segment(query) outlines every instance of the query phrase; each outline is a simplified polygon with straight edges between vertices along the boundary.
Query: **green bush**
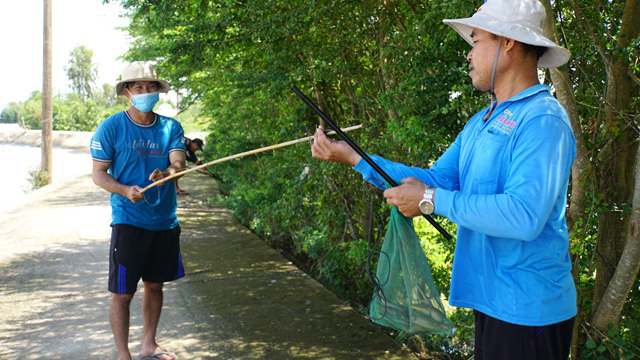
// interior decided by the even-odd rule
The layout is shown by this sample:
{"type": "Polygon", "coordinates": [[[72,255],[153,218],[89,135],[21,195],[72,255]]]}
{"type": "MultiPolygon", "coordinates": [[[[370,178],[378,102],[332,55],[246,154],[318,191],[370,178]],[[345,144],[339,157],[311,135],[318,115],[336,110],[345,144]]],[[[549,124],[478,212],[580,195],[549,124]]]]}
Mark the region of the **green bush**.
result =
{"type": "Polygon", "coordinates": [[[47,185],[47,181],[49,176],[47,171],[42,171],[39,167],[34,169],[29,170],[28,175],[28,180],[32,188],[32,190],[36,190],[41,188],[47,185]]]}

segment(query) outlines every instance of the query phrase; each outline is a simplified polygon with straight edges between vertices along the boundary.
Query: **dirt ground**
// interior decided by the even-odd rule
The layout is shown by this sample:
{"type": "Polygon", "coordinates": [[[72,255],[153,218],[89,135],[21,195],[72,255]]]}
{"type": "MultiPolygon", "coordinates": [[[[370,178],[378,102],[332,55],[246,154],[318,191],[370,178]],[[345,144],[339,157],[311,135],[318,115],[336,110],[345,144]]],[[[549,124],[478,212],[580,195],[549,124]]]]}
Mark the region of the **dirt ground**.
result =
{"type": "MultiPolygon", "coordinates": [[[[416,359],[368,320],[349,307],[237,222],[229,211],[208,201],[218,195],[215,183],[206,175],[194,173],[181,178],[180,185],[191,194],[179,197],[179,217],[182,228],[182,250],[187,277],[165,285],[165,300],[158,336],[160,345],[178,354],[181,359],[416,359]]],[[[116,359],[115,347],[108,321],[110,294],[106,291],[110,229],[109,195],[93,184],[89,173],[50,185],[29,195],[27,202],[6,213],[0,223],[0,359],[116,359]]],[[[138,293],[132,307],[130,346],[133,355],[139,351],[142,329],[140,314],[141,297],[138,293]]]]}

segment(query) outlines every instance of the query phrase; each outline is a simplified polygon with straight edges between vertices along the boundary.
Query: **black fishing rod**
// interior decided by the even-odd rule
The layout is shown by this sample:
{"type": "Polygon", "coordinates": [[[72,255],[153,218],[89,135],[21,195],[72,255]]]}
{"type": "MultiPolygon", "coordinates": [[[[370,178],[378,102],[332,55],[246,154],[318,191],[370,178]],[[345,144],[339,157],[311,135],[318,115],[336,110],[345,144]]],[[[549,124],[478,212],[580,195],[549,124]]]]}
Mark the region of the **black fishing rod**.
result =
{"type": "MultiPolygon", "coordinates": [[[[399,186],[396,181],[395,181],[385,172],[355,143],[330,119],[294,85],[291,90],[321,118],[350,146],[354,150],[377,172],[393,187],[399,186]]],[[[452,239],[451,235],[435,220],[429,215],[423,214],[423,217],[443,235],[448,240],[452,239]]]]}

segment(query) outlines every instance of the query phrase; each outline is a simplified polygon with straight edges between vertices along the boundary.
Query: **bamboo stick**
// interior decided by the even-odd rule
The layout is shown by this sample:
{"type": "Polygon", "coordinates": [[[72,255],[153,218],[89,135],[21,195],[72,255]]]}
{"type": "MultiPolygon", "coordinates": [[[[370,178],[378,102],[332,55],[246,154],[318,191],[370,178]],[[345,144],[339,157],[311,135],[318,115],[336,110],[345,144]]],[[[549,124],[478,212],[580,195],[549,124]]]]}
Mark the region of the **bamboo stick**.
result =
{"type": "MultiPolygon", "coordinates": [[[[278,144],[265,147],[244,152],[222,158],[205,163],[183,171],[177,172],[169,176],[155,182],[142,189],[139,193],[142,194],[151,188],[165,183],[173,179],[212,165],[254,154],[296,144],[302,142],[312,140],[315,136],[310,136],[278,144]]],[[[343,132],[346,132],[362,128],[362,125],[356,125],[342,129],[343,132]]],[[[332,135],[336,133],[335,131],[327,131],[326,135],[332,135]]]]}

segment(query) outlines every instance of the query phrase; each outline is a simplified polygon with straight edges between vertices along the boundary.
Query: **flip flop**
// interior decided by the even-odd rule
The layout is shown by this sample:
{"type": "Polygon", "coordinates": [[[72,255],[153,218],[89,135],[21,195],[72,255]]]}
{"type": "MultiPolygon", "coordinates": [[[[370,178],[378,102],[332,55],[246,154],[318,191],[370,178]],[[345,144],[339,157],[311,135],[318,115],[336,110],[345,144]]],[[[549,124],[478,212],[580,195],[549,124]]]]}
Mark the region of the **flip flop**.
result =
{"type": "Polygon", "coordinates": [[[188,195],[189,193],[183,190],[179,190],[181,191],[177,191],[176,194],[179,195],[188,195]]]}
{"type": "MultiPolygon", "coordinates": [[[[163,355],[171,356],[172,353],[167,351],[160,351],[147,356],[144,356],[140,355],[140,359],[143,360],[163,360],[158,356],[163,355]]],[[[176,357],[172,360],[176,360],[178,359],[177,355],[175,354],[174,354],[176,357]]]]}

